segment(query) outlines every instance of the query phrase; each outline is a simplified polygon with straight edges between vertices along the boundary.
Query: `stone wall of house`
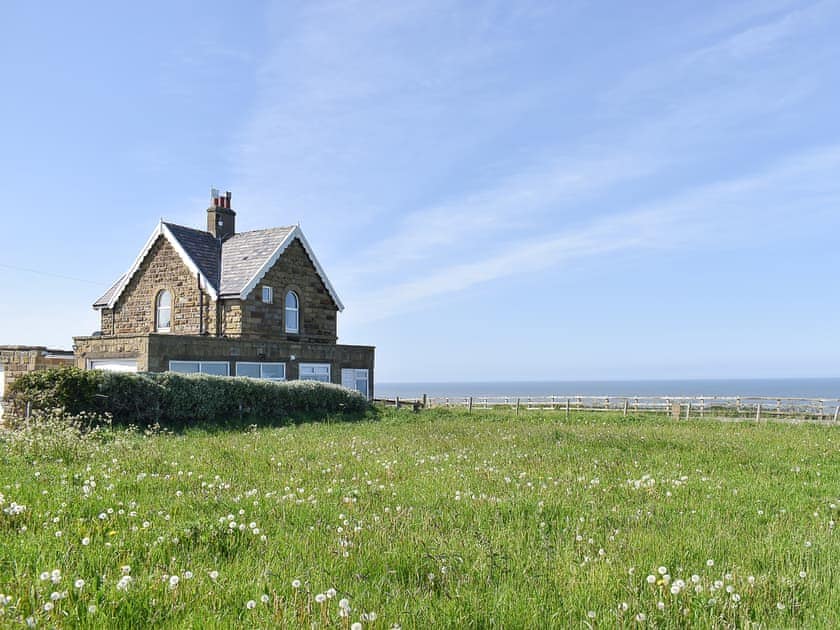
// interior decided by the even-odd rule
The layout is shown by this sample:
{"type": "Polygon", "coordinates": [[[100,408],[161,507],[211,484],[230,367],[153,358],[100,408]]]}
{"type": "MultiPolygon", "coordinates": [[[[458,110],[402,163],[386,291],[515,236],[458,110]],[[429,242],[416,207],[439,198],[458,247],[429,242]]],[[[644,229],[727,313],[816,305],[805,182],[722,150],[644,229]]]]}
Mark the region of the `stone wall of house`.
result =
{"type": "Polygon", "coordinates": [[[292,242],[245,300],[223,300],[222,334],[246,339],[283,340],[320,343],[335,343],[337,339],[337,308],[317,270],[298,239],[292,242]],[[285,294],[292,289],[299,295],[299,334],[286,334],[285,329],[285,294]],[[267,304],[262,301],[262,286],[270,286],[273,290],[273,303],[267,304]]]}
{"type": "Polygon", "coordinates": [[[281,362],[286,364],[286,379],[291,380],[299,378],[299,363],[330,363],[332,382],[340,384],[342,368],[368,369],[372,395],[374,379],[374,367],[375,347],[313,343],[301,341],[289,341],[223,338],[204,336],[159,334],[111,337],[75,337],[77,367],[86,367],[89,359],[137,358],[139,371],[163,372],[169,370],[169,361],[223,361],[229,363],[229,374],[236,375],[236,362],[281,362]]]}
{"type": "MultiPolygon", "coordinates": [[[[171,330],[172,334],[199,334],[201,300],[196,278],[186,266],[179,255],[165,237],[161,236],[157,240],[123,292],[113,309],[101,309],[101,331],[103,335],[127,335],[153,332],[155,328],[156,300],[160,291],[169,290],[172,296],[171,330]]],[[[205,292],[203,299],[203,316],[204,330],[212,334],[216,331],[216,305],[205,292]]]]}
{"type": "Polygon", "coordinates": [[[286,379],[298,379],[300,363],[330,363],[332,382],[341,384],[341,368],[369,369],[369,381],[373,385],[375,348],[368,346],[358,346],[314,343],[301,341],[267,341],[263,340],[163,335],[149,335],[149,371],[168,371],[170,361],[185,360],[225,361],[229,363],[229,374],[236,375],[236,361],[251,362],[281,362],[286,364],[286,379]]]}
{"type": "Polygon", "coordinates": [[[148,333],[139,335],[128,335],[92,337],[74,337],[75,355],[75,362],[77,367],[87,369],[89,359],[137,359],[138,371],[148,371],[149,337],[148,333]]]}

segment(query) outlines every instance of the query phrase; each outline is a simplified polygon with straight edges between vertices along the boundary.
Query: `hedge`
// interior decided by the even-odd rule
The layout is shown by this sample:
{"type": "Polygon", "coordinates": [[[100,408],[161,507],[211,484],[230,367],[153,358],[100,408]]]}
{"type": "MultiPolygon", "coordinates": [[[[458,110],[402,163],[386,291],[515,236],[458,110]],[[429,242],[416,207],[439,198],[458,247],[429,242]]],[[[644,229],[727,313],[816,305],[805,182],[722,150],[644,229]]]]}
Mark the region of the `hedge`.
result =
{"type": "Polygon", "coordinates": [[[115,423],[125,424],[174,426],[234,421],[246,418],[266,422],[284,421],[292,417],[362,412],[368,408],[368,401],[360,394],[337,385],[305,381],[274,382],[240,377],[227,377],[170,373],[121,373],[97,371],[69,367],[30,372],[20,377],[10,386],[7,397],[18,415],[28,404],[35,409],[62,408],[72,414],[90,412],[111,415],[115,423]]]}

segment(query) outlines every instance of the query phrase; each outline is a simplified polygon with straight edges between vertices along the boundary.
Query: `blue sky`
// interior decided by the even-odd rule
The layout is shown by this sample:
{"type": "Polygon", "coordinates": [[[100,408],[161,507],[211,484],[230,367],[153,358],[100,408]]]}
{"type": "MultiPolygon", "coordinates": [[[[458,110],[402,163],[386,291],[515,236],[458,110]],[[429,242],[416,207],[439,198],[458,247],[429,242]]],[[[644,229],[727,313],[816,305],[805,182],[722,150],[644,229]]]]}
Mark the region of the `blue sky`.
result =
{"type": "Polygon", "coordinates": [[[338,322],[341,342],[377,345],[377,381],[838,376],[840,235],[840,3],[773,0],[736,2],[481,2],[85,3],[81,6],[13,1],[3,6],[0,180],[3,235],[0,250],[0,342],[70,347],[71,337],[98,329],[91,302],[130,265],[159,218],[202,227],[210,186],[232,190],[239,230],[300,223],[347,307],[338,322]]]}

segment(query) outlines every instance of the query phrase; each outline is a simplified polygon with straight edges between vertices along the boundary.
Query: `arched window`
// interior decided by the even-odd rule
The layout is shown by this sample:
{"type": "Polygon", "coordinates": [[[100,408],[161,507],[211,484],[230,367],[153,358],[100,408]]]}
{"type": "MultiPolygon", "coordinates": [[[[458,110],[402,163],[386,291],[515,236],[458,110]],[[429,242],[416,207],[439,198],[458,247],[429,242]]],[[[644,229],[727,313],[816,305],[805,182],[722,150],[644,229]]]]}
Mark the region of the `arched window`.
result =
{"type": "Polygon", "coordinates": [[[298,295],[293,291],[288,291],[285,297],[285,331],[288,333],[299,333],[299,302],[298,295]]]}
{"type": "Polygon", "coordinates": [[[158,294],[156,302],[156,309],[155,330],[158,332],[169,332],[171,327],[171,315],[172,299],[169,291],[163,290],[158,294]]]}

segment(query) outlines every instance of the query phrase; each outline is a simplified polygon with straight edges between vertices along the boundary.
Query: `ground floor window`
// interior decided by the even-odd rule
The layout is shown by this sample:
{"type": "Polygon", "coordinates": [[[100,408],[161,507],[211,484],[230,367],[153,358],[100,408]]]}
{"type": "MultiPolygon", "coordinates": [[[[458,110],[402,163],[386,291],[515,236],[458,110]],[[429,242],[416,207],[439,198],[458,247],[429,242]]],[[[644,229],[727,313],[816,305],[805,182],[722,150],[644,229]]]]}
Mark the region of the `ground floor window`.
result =
{"type": "Polygon", "coordinates": [[[259,379],[282,381],[286,379],[285,367],[285,363],[271,362],[236,362],[236,376],[241,376],[259,379]]]}
{"type": "Polygon", "coordinates": [[[169,370],[173,372],[184,373],[198,373],[221,376],[229,376],[229,363],[222,361],[170,361],[169,366],[169,370]]]}
{"type": "Polygon", "coordinates": [[[369,397],[369,373],[367,369],[358,369],[351,368],[347,369],[342,369],[341,374],[342,375],[341,384],[346,388],[358,391],[366,397],[369,397]]]}
{"type": "Polygon", "coordinates": [[[302,363],[299,366],[299,379],[303,380],[324,382],[328,383],[331,382],[331,368],[330,364],[302,363]]]}

